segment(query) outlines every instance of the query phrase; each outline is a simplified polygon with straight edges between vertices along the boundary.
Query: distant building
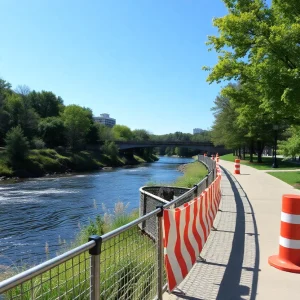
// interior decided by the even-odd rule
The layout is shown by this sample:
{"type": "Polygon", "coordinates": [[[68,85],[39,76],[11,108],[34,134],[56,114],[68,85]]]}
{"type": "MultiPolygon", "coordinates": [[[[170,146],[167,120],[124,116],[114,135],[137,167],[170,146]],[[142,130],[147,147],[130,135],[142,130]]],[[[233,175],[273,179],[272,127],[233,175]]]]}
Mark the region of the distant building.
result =
{"type": "Polygon", "coordinates": [[[204,132],[204,130],[199,128],[194,128],[193,130],[193,134],[198,134],[204,132]]]}
{"type": "Polygon", "coordinates": [[[100,114],[100,117],[93,117],[94,121],[102,124],[108,127],[114,127],[112,126],[116,125],[116,119],[110,117],[110,115],[106,113],[102,113],[104,114],[100,114]]]}

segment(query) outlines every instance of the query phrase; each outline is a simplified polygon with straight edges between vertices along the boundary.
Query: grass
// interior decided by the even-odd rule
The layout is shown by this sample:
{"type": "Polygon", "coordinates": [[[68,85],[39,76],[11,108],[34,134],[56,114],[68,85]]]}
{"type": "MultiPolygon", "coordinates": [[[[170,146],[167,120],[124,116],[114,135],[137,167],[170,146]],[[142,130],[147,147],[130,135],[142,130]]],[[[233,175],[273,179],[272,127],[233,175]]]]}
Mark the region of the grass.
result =
{"type": "Polygon", "coordinates": [[[182,187],[191,188],[200,181],[207,175],[207,170],[203,164],[199,162],[192,162],[194,163],[187,164],[184,170],[184,174],[176,180],[174,184],[171,185],[177,187],[182,187]]]}
{"type": "Polygon", "coordinates": [[[8,160],[5,152],[4,151],[0,151],[0,177],[2,176],[9,177],[13,176],[13,171],[11,167],[9,167],[8,162],[8,160]]]}
{"type": "Polygon", "coordinates": [[[155,155],[150,155],[143,157],[136,155],[133,157],[129,157],[124,155],[120,155],[113,158],[98,151],[78,151],[74,152],[68,151],[58,152],[53,149],[36,149],[30,151],[28,156],[23,162],[13,162],[11,165],[4,150],[0,152],[0,177],[4,176],[7,177],[19,177],[23,178],[30,177],[39,177],[48,174],[71,172],[82,172],[99,170],[103,167],[110,166],[114,167],[128,165],[134,165],[143,162],[152,162],[158,159],[155,155]]]}
{"type": "MultiPolygon", "coordinates": [[[[272,169],[273,158],[271,157],[262,157],[263,162],[261,163],[254,162],[252,163],[249,162],[250,156],[246,154],[246,160],[241,160],[241,164],[245,165],[250,166],[259,170],[267,170],[272,169]]],[[[277,158],[278,168],[283,170],[286,169],[295,169],[300,168],[300,166],[291,162],[286,161],[281,158],[277,158]]],[[[222,160],[234,162],[235,158],[238,158],[232,154],[228,154],[220,157],[222,160]]],[[[255,161],[257,158],[255,155],[253,158],[255,161]]]]}
{"type": "Polygon", "coordinates": [[[292,172],[269,172],[267,173],[289,184],[298,189],[300,189],[300,172],[296,171],[292,172]]]}

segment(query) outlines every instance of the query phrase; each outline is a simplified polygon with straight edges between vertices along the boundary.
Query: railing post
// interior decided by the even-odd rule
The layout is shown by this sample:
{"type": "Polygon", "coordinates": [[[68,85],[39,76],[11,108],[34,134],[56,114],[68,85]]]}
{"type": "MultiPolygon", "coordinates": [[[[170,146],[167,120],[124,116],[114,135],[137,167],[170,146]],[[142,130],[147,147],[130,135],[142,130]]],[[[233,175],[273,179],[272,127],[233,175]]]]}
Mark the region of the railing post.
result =
{"type": "Polygon", "coordinates": [[[163,298],[163,275],[164,265],[163,263],[164,259],[163,238],[163,206],[158,206],[156,207],[161,209],[161,210],[157,215],[157,258],[158,266],[157,287],[157,298],[158,300],[162,300],[163,298]]]}
{"type": "Polygon", "coordinates": [[[194,193],[194,197],[197,198],[198,196],[198,185],[195,184],[194,187],[195,188],[194,193]]]}
{"type": "Polygon", "coordinates": [[[210,187],[209,186],[209,175],[206,175],[206,188],[210,187]]]}
{"type": "Polygon", "coordinates": [[[93,235],[89,237],[89,241],[94,240],[96,244],[95,245],[94,247],[89,250],[89,254],[91,255],[91,260],[90,279],[90,290],[91,288],[90,295],[90,300],[99,300],[100,298],[100,255],[101,251],[102,237],[101,237],[97,235],[93,235]]]}

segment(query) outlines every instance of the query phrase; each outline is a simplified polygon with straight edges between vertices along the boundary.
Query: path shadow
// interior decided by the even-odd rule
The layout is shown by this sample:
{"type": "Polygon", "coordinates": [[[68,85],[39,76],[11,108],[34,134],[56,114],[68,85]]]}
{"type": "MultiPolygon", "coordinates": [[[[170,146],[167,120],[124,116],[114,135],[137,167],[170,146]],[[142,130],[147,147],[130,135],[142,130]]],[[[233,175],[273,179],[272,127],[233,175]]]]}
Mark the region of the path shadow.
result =
{"type": "Polygon", "coordinates": [[[256,299],[259,267],[259,253],[258,234],[256,220],[253,208],[245,192],[236,179],[232,177],[228,171],[221,167],[225,175],[229,181],[234,194],[236,205],[236,222],[232,245],[232,250],[218,291],[217,300],[223,300],[232,299],[236,300],[240,299],[244,296],[250,296],[249,299],[252,300],[256,299]],[[251,289],[247,286],[240,285],[241,276],[243,267],[244,250],[246,231],[246,225],[244,204],[239,192],[242,190],[249,205],[251,211],[251,215],[254,227],[255,253],[254,265],[249,268],[249,271],[253,272],[252,277],[251,289]]]}

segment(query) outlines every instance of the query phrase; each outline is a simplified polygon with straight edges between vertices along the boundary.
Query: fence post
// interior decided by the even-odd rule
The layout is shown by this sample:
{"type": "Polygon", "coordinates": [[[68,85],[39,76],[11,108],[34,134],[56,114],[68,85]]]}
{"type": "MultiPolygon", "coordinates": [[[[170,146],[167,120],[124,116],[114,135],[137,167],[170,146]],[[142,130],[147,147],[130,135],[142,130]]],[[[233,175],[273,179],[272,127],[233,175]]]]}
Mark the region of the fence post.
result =
{"type": "Polygon", "coordinates": [[[94,240],[96,244],[95,245],[94,247],[89,250],[89,254],[91,255],[91,261],[90,280],[90,287],[91,291],[90,296],[90,300],[99,300],[100,298],[100,255],[101,251],[102,237],[101,237],[97,235],[93,235],[89,237],[89,241],[94,240]]]}
{"type": "Polygon", "coordinates": [[[157,215],[157,256],[158,266],[157,287],[157,298],[158,300],[162,300],[163,298],[163,275],[164,265],[163,263],[164,259],[163,238],[163,206],[158,206],[155,208],[160,208],[161,210],[157,215]]]}
{"type": "Polygon", "coordinates": [[[209,175],[206,175],[206,188],[210,187],[209,186],[209,175]]]}
{"type": "Polygon", "coordinates": [[[197,198],[198,196],[198,185],[195,184],[193,187],[195,188],[194,193],[194,197],[197,198]]]}

